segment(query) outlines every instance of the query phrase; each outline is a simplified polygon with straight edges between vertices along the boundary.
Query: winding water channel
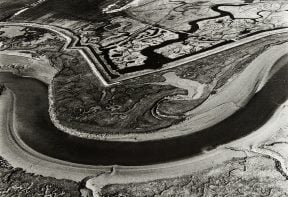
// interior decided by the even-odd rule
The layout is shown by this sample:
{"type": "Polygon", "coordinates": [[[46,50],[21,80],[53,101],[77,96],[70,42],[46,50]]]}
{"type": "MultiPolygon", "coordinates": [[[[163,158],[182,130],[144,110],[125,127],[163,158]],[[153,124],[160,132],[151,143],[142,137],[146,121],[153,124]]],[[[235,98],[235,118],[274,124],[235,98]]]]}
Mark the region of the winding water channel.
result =
{"type": "MultiPolygon", "coordinates": [[[[52,123],[48,114],[48,103],[47,86],[43,83],[34,79],[19,77],[10,73],[0,73],[0,83],[4,83],[15,95],[15,109],[14,124],[10,123],[12,133],[14,130],[24,143],[36,151],[50,157],[59,159],[74,163],[96,165],[145,165],[173,161],[190,157],[199,154],[204,150],[209,149],[242,137],[252,132],[265,123],[279,106],[287,100],[288,94],[288,65],[286,60],[285,65],[276,72],[261,91],[256,94],[246,106],[233,115],[222,122],[212,127],[190,135],[164,140],[141,142],[109,142],[83,139],[69,135],[57,129],[52,123]]],[[[280,60],[277,64],[284,64],[280,60]]]]}

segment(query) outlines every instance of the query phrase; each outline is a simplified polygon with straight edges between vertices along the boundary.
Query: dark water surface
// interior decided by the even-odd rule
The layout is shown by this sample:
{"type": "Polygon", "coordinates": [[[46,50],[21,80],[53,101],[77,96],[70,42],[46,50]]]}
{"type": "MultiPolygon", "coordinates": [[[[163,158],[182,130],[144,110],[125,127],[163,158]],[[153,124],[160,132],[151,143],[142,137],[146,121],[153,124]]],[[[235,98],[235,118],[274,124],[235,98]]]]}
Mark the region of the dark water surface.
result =
{"type": "Polygon", "coordinates": [[[279,106],[287,100],[288,94],[288,67],[286,64],[273,76],[262,90],[254,96],[252,100],[242,109],[222,122],[212,127],[196,133],[186,136],[163,140],[147,142],[107,142],[92,140],[81,139],[67,134],[60,131],[52,124],[48,114],[47,86],[39,81],[32,79],[18,77],[10,73],[0,73],[0,83],[5,83],[16,95],[16,122],[20,125],[17,131],[24,142],[33,149],[48,156],[66,161],[84,164],[99,165],[121,164],[122,165],[144,165],[164,162],[187,158],[200,153],[208,147],[215,147],[247,135],[265,123],[279,106]]]}

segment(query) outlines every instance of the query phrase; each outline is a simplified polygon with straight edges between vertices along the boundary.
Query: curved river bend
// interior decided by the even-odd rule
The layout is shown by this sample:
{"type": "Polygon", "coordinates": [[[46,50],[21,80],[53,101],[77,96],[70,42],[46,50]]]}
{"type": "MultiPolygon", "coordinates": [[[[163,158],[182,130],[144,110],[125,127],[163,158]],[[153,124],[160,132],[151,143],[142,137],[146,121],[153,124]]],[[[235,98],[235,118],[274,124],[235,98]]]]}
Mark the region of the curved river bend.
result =
{"type": "Polygon", "coordinates": [[[204,150],[209,149],[242,137],[252,132],[265,123],[279,106],[287,100],[288,94],[288,63],[275,73],[262,90],[255,95],[246,106],[233,115],[222,122],[212,127],[190,135],[164,140],[141,142],[111,142],[83,139],[69,135],[57,129],[52,123],[48,114],[48,91],[46,85],[34,79],[19,77],[10,73],[0,73],[0,83],[4,83],[15,95],[15,114],[13,128],[24,143],[36,151],[50,157],[70,162],[82,164],[97,165],[145,165],[173,161],[190,157],[199,154],[204,150]]]}

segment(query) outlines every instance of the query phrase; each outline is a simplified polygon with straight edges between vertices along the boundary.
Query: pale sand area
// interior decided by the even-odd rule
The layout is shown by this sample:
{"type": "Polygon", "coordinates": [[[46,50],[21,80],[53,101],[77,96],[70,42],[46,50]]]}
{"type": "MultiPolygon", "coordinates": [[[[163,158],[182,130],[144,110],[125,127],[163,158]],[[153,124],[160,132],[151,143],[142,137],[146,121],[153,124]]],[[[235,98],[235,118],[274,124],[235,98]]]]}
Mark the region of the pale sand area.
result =
{"type": "Polygon", "coordinates": [[[29,77],[37,79],[45,83],[46,84],[50,84],[53,78],[58,71],[54,68],[51,65],[49,61],[45,56],[37,57],[33,57],[31,53],[24,52],[20,51],[0,51],[0,71],[8,72],[12,72],[14,74],[25,77],[29,77]]]}

